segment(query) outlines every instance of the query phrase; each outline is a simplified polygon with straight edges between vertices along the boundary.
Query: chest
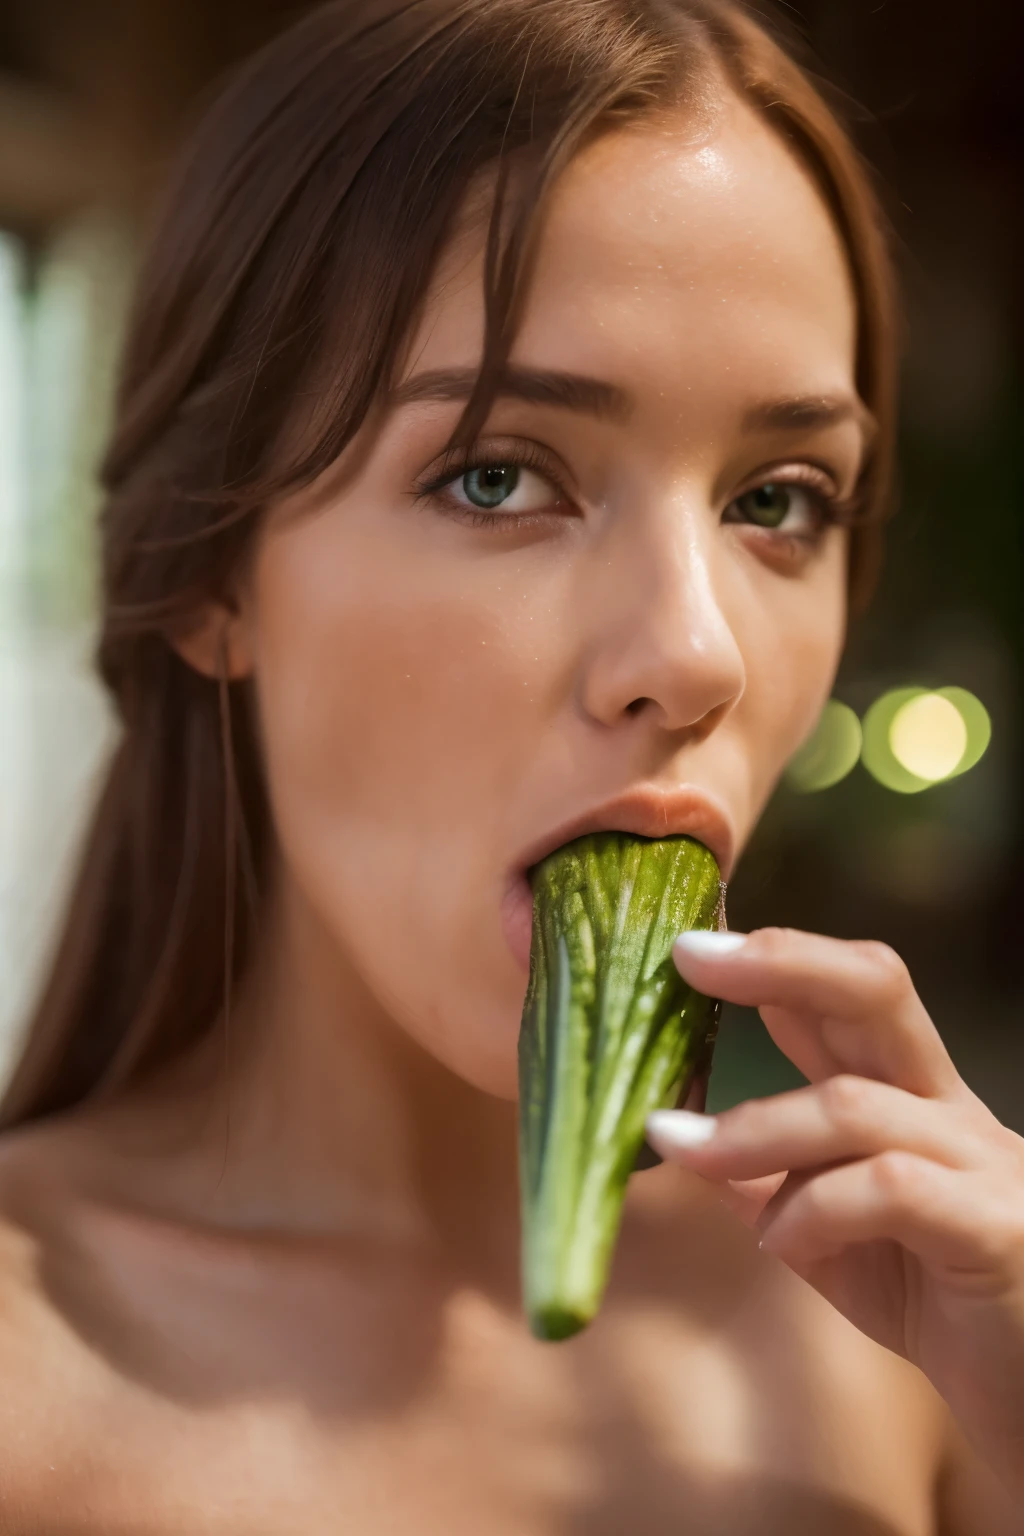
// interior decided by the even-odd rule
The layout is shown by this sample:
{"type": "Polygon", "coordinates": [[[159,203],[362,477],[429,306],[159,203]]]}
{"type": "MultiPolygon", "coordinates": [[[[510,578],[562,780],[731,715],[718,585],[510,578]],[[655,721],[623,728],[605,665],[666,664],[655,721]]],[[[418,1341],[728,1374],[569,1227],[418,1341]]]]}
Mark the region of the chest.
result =
{"type": "MultiPolygon", "coordinates": [[[[210,1379],[169,1394],[120,1377],[92,1384],[90,1408],[69,1414],[55,1452],[53,1494],[68,1532],[176,1536],[183,1530],[215,1536],[327,1536],[343,1530],[414,1536],[576,1536],[684,1536],[783,1536],[925,1536],[930,1531],[927,1415],[917,1413],[901,1367],[816,1310],[788,1312],[784,1297],[738,1314],[713,1330],[653,1307],[611,1306],[597,1329],[565,1346],[538,1345],[524,1337],[518,1319],[468,1294],[449,1306],[430,1355],[420,1345],[401,1371],[402,1341],[364,1337],[357,1363],[325,1353],[324,1370],[282,1392],[280,1372],[220,1391],[210,1379]]],[[[48,1513],[24,1535],[53,1530],[48,1513]]]]}

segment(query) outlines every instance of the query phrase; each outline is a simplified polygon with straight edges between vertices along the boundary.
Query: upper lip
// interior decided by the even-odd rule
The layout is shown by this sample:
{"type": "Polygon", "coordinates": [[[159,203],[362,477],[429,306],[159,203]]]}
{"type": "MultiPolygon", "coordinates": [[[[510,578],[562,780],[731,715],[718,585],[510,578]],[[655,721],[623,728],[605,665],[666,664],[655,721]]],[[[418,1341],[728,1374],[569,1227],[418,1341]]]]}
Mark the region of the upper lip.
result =
{"type": "Polygon", "coordinates": [[[641,785],[632,788],[562,823],[527,849],[519,868],[523,874],[556,849],[576,838],[598,831],[620,831],[652,838],[686,834],[703,843],[714,854],[724,880],[729,879],[735,854],[735,836],[730,818],[715,797],[692,785],[669,788],[652,785],[641,785]]]}

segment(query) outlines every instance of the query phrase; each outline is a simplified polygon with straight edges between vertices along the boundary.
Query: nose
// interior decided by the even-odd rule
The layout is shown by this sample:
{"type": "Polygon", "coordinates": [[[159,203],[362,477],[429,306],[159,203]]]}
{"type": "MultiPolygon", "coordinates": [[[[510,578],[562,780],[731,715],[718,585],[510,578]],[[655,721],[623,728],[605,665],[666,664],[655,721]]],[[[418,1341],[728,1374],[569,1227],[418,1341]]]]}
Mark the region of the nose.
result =
{"type": "Polygon", "coordinates": [[[604,568],[610,578],[597,601],[597,631],[590,648],[583,684],[583,705],[590,718],[611,727],[629,717],[646,714],[663,729],[704,737],[735,707],[745,688],[746,670],[743,653],[716,586],[711,545],[714,530],[703,530],[699,516],[679,515],[672,516],[665,516],[661,530],[634,526],[622,539],[604,568]]]}

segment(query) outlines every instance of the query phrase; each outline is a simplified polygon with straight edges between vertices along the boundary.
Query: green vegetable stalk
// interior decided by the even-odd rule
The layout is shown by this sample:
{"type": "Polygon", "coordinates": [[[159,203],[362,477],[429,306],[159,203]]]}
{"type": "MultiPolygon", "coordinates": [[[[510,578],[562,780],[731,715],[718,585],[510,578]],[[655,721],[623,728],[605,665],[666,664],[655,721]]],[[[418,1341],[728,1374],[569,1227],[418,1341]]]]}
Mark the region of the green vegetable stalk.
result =
{"type": "Polygon", "coordinates": [[[642,1145],[646,1116],[654,1109],[674,1105],[697,1071],[707,1064],[717,1021],[717,1005],[683,983],[670,957],[673,940],[684,928],[717,928],[722,892],[718,867],[709,850],[686,836],[651,841],[616,831],[585,836],[553,853],[533,871],[534,913],[530,980],[519,1041],[520,1113],[520,1165],[524,1304],[533,1334],[544,1340],[566,1339],[593,1320],[605,1289],[628,1180],[642,1145]]]}

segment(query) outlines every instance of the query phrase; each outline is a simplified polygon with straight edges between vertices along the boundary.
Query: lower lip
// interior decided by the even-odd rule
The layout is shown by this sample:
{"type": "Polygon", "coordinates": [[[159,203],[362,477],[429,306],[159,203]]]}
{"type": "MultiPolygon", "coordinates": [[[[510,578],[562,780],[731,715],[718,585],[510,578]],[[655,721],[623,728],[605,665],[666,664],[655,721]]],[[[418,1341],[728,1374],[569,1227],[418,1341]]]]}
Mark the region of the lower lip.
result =
{"type": "Polygon", "coordinates": [[[533,898],[531,889],[525,874],[521,873],[513,877],[506,891],[502,905],[502,922],[506,940],[513,955],[523,969],[529,970],[532,934],[533,898]]]}

